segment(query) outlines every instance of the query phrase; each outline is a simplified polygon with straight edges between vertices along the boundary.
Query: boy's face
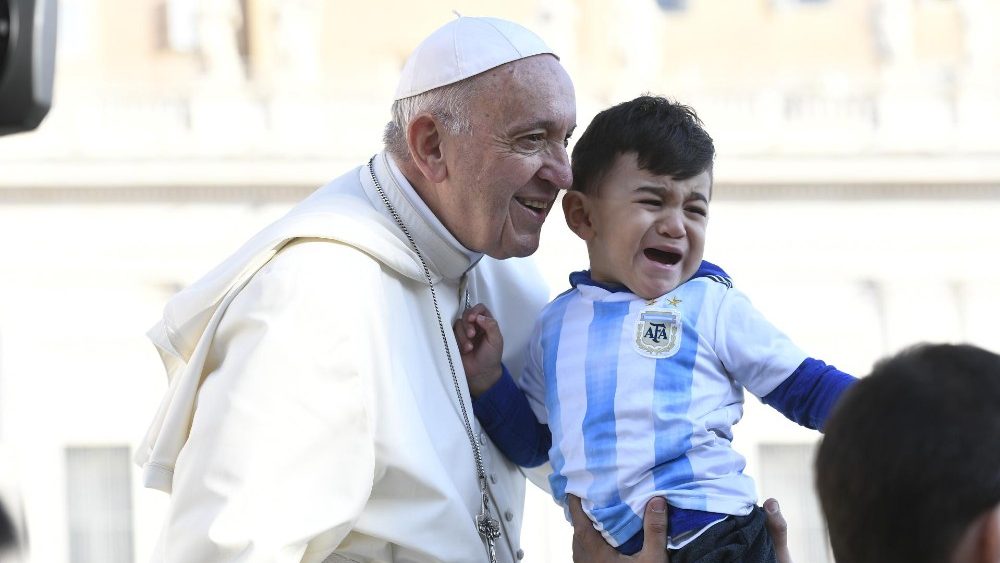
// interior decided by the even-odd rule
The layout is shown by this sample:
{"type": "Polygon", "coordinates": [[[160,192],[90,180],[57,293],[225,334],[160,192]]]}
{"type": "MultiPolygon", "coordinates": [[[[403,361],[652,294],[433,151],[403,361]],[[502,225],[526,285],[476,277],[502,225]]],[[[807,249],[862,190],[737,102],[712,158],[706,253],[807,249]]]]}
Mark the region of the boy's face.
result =
{"type": "Polygon", "coordinates": [[[568,225],[588,243],[592,279],[598,282],[623,284],[637,295],[646,299],[656,298],[674,289],[693,275],[702,261],[712,180],[709,170],[686,180],[675,181],[669,176],[659,176],[638,167],[636,153],[618,155],[614,165],[592,193],[569,192],[566,196],[571,201],[564,203],[568,225]]]}

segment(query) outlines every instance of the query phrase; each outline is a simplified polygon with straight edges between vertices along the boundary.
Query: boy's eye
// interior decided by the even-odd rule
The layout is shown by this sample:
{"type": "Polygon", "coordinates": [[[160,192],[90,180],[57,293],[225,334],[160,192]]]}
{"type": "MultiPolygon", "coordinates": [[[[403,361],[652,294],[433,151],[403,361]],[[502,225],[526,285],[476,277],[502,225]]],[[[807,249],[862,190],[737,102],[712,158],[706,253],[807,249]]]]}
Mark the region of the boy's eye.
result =
{"type": "Polygon", "coordinates": [[[642,199],[637,202],[641,205],[646,205],[658,207],[662,205],[661,200],[655,199],[642,199]]]}
{"type": "Polygon", "coordinates": [[[707,217],[707,209],[697,206],[689,206],[685,208],[685,211],[707,217]]]}

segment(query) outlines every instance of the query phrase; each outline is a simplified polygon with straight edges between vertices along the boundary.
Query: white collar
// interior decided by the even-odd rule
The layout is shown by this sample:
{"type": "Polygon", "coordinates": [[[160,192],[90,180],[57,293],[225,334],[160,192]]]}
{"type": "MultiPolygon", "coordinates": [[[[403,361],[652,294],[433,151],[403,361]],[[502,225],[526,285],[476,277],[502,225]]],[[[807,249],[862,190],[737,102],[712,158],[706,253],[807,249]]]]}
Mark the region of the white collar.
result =
{"type": "MultiPolygon", "coordinates": [[[[375,172],[386,195],[413,238],[432,271],[448,279],[457,279],[477,263],[484,254],[466,249],[447,229],[430,209],[402,173],[391,157],[384,150],[374,158],[375,172]]],[[[383,203],[375,196],[374,203],[388,215],[383,203]]]]}

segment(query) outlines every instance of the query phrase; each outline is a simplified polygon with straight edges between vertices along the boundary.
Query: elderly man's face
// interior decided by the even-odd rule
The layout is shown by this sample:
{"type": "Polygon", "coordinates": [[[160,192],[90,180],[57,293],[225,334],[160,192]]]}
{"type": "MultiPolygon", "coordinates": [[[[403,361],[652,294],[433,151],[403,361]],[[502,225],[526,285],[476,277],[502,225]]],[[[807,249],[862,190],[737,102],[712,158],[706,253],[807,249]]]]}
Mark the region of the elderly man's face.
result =
{"type": "Polygon", "coordinates": [[[550,55],[539,55],[513,62],[493,70],[470,107],[472,134],[443,134],[442,146],[449,173],[438,194],[442,204],[439,210],[442,221],[464,246],[499,259],[531,255],[538,248],[541,227],[557,196],[559,189],[567,189],[573,182],[565,144],[576,124],[575,95],[571,80],[557,60],[550,55]]]}

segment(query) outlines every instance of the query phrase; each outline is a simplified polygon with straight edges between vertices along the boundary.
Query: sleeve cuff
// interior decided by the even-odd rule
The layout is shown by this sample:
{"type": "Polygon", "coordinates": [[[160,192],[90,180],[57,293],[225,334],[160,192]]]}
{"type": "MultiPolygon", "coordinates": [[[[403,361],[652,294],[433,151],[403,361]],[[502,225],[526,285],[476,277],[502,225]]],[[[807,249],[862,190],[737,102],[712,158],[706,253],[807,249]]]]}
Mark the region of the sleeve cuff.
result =
{"type": "Polygon", "coordinates": [[[491,387],[477,398],[473,398],[472,405],[474,413],[484,430],[494,428],[507,422],[506,414],[512,412],[515,406],[515,401],[520,391],[505,365],[501,364],[502,374],[499,380],[491,387]]]}

